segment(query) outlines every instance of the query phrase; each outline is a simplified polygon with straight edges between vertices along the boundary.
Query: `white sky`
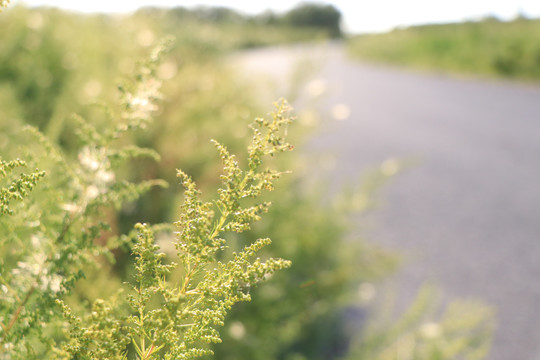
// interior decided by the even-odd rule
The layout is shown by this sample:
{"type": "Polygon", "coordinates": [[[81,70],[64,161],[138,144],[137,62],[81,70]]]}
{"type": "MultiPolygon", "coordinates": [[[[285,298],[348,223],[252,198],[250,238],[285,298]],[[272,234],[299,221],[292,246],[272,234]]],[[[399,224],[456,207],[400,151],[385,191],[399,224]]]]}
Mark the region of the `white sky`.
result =
{"type": "MultiPolygon", "coordinates": [[[[503,19],[511,19],[520,13],[533,17],[540,17],[540,0],[393,0],[333,0],[318,2],[335,5],[342,13],[346,30],[353,32],[376,32],[389,30],[397,26],[442,22],[451,22],[476,19],[489,15],[493,15],[503,19]]],[[[132,0],[125,1],[118,0],[12,0],[13,5],[20,2],[30,5],[47,5],[87,12],[127,12],[149,4],[156,6],[176,6],[215,5],[230,7],[248,14],[254,14],[270,9],[280,12],[288,10],[300,1],[282,0],[275,0],[268,2],[253,0],[132,0]]]]}

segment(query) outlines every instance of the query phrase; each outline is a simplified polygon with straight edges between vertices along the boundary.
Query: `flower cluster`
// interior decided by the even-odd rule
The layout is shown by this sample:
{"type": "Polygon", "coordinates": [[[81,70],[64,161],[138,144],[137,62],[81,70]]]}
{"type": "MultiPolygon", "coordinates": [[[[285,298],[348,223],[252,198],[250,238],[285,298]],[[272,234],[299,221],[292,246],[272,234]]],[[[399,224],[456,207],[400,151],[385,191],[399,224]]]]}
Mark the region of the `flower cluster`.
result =
{"type": "Polygon", "coordinates": [[[129,116],[136,119],[147,120],[151,119],[153,112],[157,111],[158,107],[155,105],[154,101],[159,98],[159,93],[158,91],[161,86],[161,82],[156,79],[151,79],[140,86],[136,91],[136,93],[130,93],[126,94],[127,105],[130,111],[129,116]]]}
{"type": "Polygon", "coordinates": [[[125,121],[124,126],[145,128],[158,108],[155,103],[161,98],[160,90],[162,83],[158,78],[160,60],[165,52],[169,50],[174,38],[167,37],[154,49],[148,61],[143,64],[139,73],[137,81],[129,86],[120,86],[123,96],[122,102],[126,108],[122,116],[125,121]]]}
{"type": "Polygon", "coordinates": [[[87,183],[90,184],[86,189],[84,194],[87,200],[93,200],[98,196],[106,193],[107,189],[114,181],[115,175],[111,168],[111,166],[106,149],[105,148],[89,147],[84,147],[79,153],[78,157],[81,165],[81,169],[84,173],[83,176],[86,177],[87,183]]]}

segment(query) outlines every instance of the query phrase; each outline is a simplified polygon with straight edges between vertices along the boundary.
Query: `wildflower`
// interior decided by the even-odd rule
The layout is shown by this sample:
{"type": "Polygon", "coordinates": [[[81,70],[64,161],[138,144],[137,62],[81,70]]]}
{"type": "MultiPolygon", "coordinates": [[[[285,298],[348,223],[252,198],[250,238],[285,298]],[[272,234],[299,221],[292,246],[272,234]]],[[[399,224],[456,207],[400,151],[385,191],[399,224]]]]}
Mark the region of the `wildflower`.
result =
{"type": "Polygon", "coordinates": [[[128,106],[128,112],[124,115],[129,119],[150,120],[152,113],[158,110],[158,107],[153,102],[160,97],[159,90],[161,86],[161,81],[154,79],[150,79],[140,84],[135,92],[126,94],[126,102],[128,106]]]}
{"type": "MultiPolygon", "coordinates": [[[[104,148],[84,147],[79,153],[78,157],[86,176],[89,185],[86,189],[84,195],[87,200],[92,200],[96,198],[100,195],[106,193],[110,184],[115,180],[115,174],[111,169],[111,165],[108,159],[106,151],[104,148]]],[[[63,207],[64,210],[71,212],[77,211],[76,205],[66,204],[63,207]]]]}
{"type": "Polygon", "coordinates": [[[86,189],[85,196],[88,200],[92,200],[98,197],[99,194],[100,196],[100,191],[97,186],[93,185],[91,185],[86,189]]]}
{"type": "Polygon", "coordinates": [[[103,149],[99,149],[87,147],[84,147],[80,152],[78,156],[80,162],[82,166],[88,170],[93,171],[98,170],[100,166],[105,154],[103,149]]]}
{"type": "Polygon", "coordinates": [[[62,283],[63,277],[57,274],[51,274],[53,275],[48,275],[43,277],[41,280],[41,287],[40,285],[41,290],[46,291],[48,290],[55,294],[61,291],[62,287],[61,285],[62,283]]]}

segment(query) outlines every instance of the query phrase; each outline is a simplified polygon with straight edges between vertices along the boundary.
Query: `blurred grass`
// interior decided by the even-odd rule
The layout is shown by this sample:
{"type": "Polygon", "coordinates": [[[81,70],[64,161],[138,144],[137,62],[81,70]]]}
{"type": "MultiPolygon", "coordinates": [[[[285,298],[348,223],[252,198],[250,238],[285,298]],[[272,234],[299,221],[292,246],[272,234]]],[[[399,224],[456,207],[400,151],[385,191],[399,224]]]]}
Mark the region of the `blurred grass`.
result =
{"type": "Polygon", "coordinates": [[[394,30],[388,33],[371,35],[358,35],[348,41],[349,54],[358,59],[416,68],[468,75],[477,75],[533,81],[540,81],[540,20],[521,18],[508,22],[503,22],[490,18],[482,21],[451,24],[419,26],[394,30]]]}

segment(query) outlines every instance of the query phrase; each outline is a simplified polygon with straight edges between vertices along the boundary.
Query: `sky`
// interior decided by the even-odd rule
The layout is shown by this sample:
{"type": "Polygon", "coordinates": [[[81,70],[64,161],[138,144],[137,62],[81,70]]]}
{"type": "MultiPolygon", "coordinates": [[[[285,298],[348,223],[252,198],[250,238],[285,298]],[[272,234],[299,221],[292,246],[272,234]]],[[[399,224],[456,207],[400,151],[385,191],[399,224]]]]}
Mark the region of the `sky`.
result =
{"type": "MultiPolygon", "coordinates": [[[[419,24],[450,22],[479,19],[488,16],[495,16],[503,20],[510,20],[520,14],[530,17],[540,17],[540,0],[332,0],[318,3],[333,4],[343,15],[344,30],[355,33],[383,32],[398,27],[419,24]]],[[[128,12],[149,4],[156,6],[185,6],[189,7],[198,5],[227,6],[247,14],[257,14],[269,9],[279,12],[290,10],[297,2],[289,0],[274,0],[270,2],[251,0],[134,0],[125,1],[105,0],[12,0],[13,5],[22,2],[28,5],[45,5],[86,12],[128,12]]]]}

